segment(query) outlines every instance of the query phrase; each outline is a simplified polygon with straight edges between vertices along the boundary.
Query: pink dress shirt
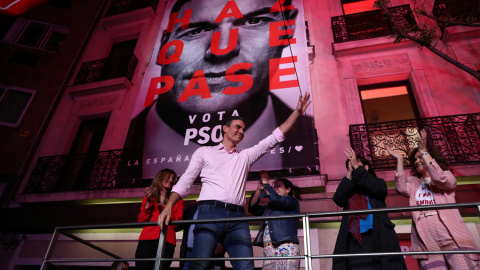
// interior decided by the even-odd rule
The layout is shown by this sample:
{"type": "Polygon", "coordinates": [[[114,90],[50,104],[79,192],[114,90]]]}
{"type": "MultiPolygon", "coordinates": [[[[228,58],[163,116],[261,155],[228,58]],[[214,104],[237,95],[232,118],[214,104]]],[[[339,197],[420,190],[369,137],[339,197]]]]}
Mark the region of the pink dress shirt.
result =
{"type": "Polygon", "coordinates": [[[180,195],[182,199],[187,195],[190,188],[198,175],[200,175],[202,183],[202,188],[199,197],[197,201],[214,200],[240,205],[245,204],[245,191],[246,181],[250,167],[269,150],[273,148],[285,139],[284,135],[278,127],[271,135],[262,140],[257,145],[241,151],[236,148],[229,152],[225,148],[222,143],[216,146],[206,146],[198,148],[194,153],[186,170],[172,190],[180,195]]]}
{"type": "MultiPolygon", "coordinates": [[[[455,196],[455,191],[457,184],[456,179],[450,171],[443,171],[436,161],[432,160],[426,167],[431,177],[431,181],[435,186],[431,188],[435,202],[435,204],[445,204],[456,203],[455,196]]],[[[440,219],[452,236],[453,239],[461,250],[476,250],[477,248],[472,235],[462,218],[458,209],[444,209],[442,210],[437,210],[440,219]]],[[[401,174],[395,174],[395,186],[398,193],[409,199],[410,206],[416,206],[416,200],[415,195],[421,183],[421,179],[414,176],[408,177],[403,173],[401,174]]],[[[420,218],[420,211],[413,211],[412,216],[413,222],[411,239],[413,251],[427,251],[424,241],[425,234],[420,227],[415,226],[420,218]]],[[[427,259],[429,255],[417,255],[411,257],[418,259],[427,259]]],[[[478,260],[479,256],[475,254],[465,254],[471,259],[478,260]]]]}

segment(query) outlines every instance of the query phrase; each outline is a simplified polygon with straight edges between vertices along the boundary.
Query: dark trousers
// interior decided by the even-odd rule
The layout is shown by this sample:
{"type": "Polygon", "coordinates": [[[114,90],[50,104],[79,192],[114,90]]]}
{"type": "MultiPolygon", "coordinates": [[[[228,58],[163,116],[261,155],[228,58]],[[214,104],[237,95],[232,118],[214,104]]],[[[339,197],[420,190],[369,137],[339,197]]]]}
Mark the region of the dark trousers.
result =
{"type": "MultiPolygon", "coordinates": [[[[373,250],[373,245],[379,243],[374,243],[373,234],[371,229],[366,232],[361,234],[362,241],[362,245],[360,246],[356,239],[352,235],[350,232],[348,234],[347,253],[371,253],[373,250]]],[[[380,267],[380,265],[375,265],[374,257],[368,256],[363,257],[348,257],[347,260],[348,265],[348,269],[379,269],[376,267],[380,267]]]]}
{"type": "MultiPolygon", "coordinates": [[[[155,258],[157,255],[158,246],[159,240],[158,239],[154,240],[139,240],[135,255],[135,258],[139,259],[140,258],[155,258]]],[[[135,269],[148,270],[154,270],[155,261],[145,261],[143,262],[137,261],[135,265],[135,269]]],[[[168,243],[165,243],[164,258],[172,258],[175,250],[175,245],[168,243]]],[[[162,262],[161,270],[166,270],[170,269],[171,262],[162,262]]]]}

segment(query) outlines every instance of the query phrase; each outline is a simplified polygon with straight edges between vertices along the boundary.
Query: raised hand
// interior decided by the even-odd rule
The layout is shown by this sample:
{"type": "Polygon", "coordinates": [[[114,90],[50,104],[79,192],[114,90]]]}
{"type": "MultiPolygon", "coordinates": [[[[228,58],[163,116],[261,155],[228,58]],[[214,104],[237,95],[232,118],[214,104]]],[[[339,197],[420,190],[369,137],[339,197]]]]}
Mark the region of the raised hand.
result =
{"type": "Polygon", "coordinates": [[[263,170],[261,171],[260,172],[261,181],[263,184],[267,184],[269,183],[269,179],[268,172],[264,170],[263,170]]]}
{"type": "Polygon", "coordinates": [[[418,135],[419,142],[418,143],[418,148],[420,151],[421,152],[425,152],[427,149],[427,133],[424,128],[423,130],[420,131],[418,135]]]}
{"type": "Polygon", "coordinates": [[[303,114],[306,110],[308,106],[309,106],[311,102],[310,97],[310,93],[306,92],[303,96],[299,96],[299,99],[296,110],[300,113],[298,114],[303,114]]]}
{"type": "Polygon", "coordinates": [[[396,169],[396,173],[398,174],[402,174],[404,171],[403,165],[404,159],[402,155],[392,149],[391,147],[387,146],[386,147],[387,152],[391,155],[397,160],[396,169]]]}
{"type": "Polygon", "coordinates": [[[399,160],[399,159],[403,160],[403,156],[399,153],[393,150],[390,146],[386,146],[386,149],[388,153],[396,159],[399,160]]]}
{"type": "Polygon", "coordinates": [[[353,168],[354,169],[358,168],[359,164],[354,151],[352,148],[347,148],[344,152],[345,156],[349,159],[351,164],[353,168]]]}

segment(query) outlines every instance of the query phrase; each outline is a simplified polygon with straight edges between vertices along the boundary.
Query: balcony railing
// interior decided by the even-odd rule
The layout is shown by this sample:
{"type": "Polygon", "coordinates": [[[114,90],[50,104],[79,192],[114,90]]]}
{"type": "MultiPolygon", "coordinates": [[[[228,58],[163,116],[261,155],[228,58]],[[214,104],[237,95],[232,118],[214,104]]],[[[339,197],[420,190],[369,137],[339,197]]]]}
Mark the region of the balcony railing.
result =
{"type": "Polygon", "coordinates": [[[358,214],[401,213],[417,211],[436,211],[444,209],[480,208],[480,202],[472,202],[468,203],[442,204],[423,206],[408,206],[401,207],[327,212],[292,214],[288,215],[232,218],[201,219],[193,220],[176,220],[170,221],[172,225],[191,224],[205,224],[235,222],[266,221],[273,220],[298,219],[302,219],[302,226],[297,231],[301,230],[303,235],[303,250],[299,256],[288,256],[282,255],[270,257],[249,257],[205,258],[164,258],[164,244],[167,232],[169,226],[164,226],[164,229],[160,231],[157,253],[155,258],[124,258],[81,237],[78,232],[89,230],[99,230],[133,228],[141,228],[147,226],[157,226],[157,222],[148,222],[94,225],[63,227],[56,227],[40,269],[43,270],[61,267],[62,265],[71,264],[86,265],[88,262],[90,266],[102,263],[123,262],[154,261],[155,265],[154,269],[161,269],[162,263],[174,261],[190,261],[199,260],[222,261],[245,260],[277,260],[294,259],[303,260],[305,270],[318,269],[318,266],[313,264],[313,260],[331,258],[395,256],[442,255],[444,256],[456,254],[480,254],[480,250],[457,250],[421,251],[399,251],[391,252],[383,251],[379,252],[334,254],[327,253],[319,254],[311,248],[318,241],[318,237],[311,237],[311,223],[317,218],[321,218],[341,216],[346,216],[354,214],[358,214]],[[54,252],[58,249],[57,245],[59,241],[60,235],[89,247],[107,256],[99,258],[78,258],[67,253],[61,254],[66,257],[54,257],[54,252]]]}
{"type": "MultiPolygon", "coordinates": [[[[340,16],[332,17],[332,27],[335,43],[366,39],[391,35],[396,33],[395,29],[390,21],[381,10],[376,10],[372,11],[340,16]]],[[[395,21],[402,26],[412,26],[417,24],[409,5],[398,6],[389,8],[390,13],[395,21]]]]}
{"type": "Polygon", "coordinates": [[[74,81],[73,85],[78,85],[102,81],[116,78],[125,77],[130,81],[132,80],[138,61],[137,57],[133,54],[123,55],[115,57],[111,57],[83,63],[74,81]]]}
{"type": "Polygon", "coordinates": [[[386,168],[394,168],[396,163],[395,159],[389,155],[386,150],[386,146],[390,146],[405,157],[405,166],[412,166],[408,160],[408,155],[413,148],[417,147],[418,141],[417,135],[419,130],[424,129],[429,133],[428,141],[434,146],[446,157],[451,165],[459,164],[480,163],[480,113],[475,114],[471,114],[447,116],[390,122],[371,124],[351,125],[349,130],[351,144],[356,153],[364,156],[371,161],[373,166],[377,169],[386,168]]]}
{"type": "MultiPolygon", "coordinates": [[[[433,9],[432,10],[432,14],[437,18],[448,21],[451,20],[457,22],[464,21],[475,22],[479,22],[480,14],[480,1],[476,0],[465,0],[461,1],[455,0],[435,0],[433,9]]],[[[440,21],[438,23],[439,26],[442,30],[449,25],[440,21]]]]}
{"type": "Polygon", "coordinates": [[[122,150],[107,151],[91,153],[69,155],[40,157],[32,173],[23,193],[44,193],[49,192],[74,191],[111,188],[115,188],[117,184],[115,180],[115,176],[121,159],[122,150]]]}
{"type": "Polygon", "coordinates": [[[121,14],[132,11],[148,7],[151,7],[155,12],[159,2],[159,0],[113,0],[111,3],[109,8],[106,14],[106,17],[121,14]]]}

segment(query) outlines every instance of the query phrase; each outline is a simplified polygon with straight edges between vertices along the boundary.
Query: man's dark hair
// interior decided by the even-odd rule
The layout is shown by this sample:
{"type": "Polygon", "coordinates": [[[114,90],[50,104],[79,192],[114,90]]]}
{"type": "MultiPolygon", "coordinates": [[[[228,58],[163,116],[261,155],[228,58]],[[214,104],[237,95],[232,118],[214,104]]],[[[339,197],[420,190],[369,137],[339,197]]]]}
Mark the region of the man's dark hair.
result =
{"type": "Polygon", "coordinates": [[[245,124],[245,119],[243,117],[239,116],[233,116],[226,118],[224,121],[222,126],[225,126],[223,125],[230,127],[231,124],[233,120],[240,120],[244,122],[245,124]]]}

